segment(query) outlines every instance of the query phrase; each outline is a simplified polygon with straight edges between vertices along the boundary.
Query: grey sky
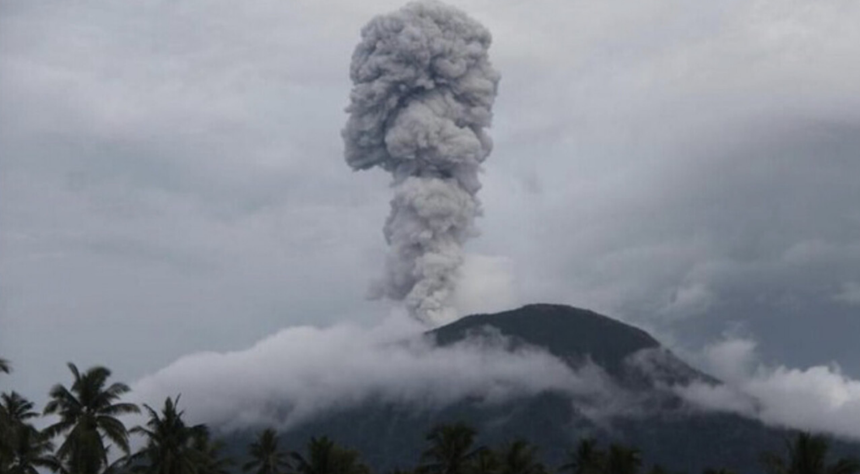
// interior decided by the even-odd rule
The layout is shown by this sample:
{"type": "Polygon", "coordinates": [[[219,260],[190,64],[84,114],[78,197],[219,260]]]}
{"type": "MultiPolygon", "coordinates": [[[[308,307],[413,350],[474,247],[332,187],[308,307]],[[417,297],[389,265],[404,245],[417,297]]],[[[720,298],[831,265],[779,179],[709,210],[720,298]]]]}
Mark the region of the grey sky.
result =
{"type": "MultiPolygon", "coordinates": [[[[365,21],[402,5],[396,1],[124,2],[12,0],[0,5],[0,355],[12,360],[17,373],[2,380],[38,400],[54,382],[68,379],[64,362],[110,365],[123,380],[132,381],[194,351],[241,349],[285,326],[353,321],[367,325],[389,314],[386,306],[365,301],[368,283],[381,272],[385,247],[381,232],[390,199],[389,177],[379,172],[352,173],[344,162],[340,130],[345,124],[350,56],[365,21]]],[[[860,4],[853,0],[822,2],[723,1],[703,2],[455,1],[494,35],[490,56],[502,76],[491,133],[496,144],[483,173],[481,235],[466,247],[486,263],[476,279],[502,282],[482,292],[490,311],[499,303],[562,302],[602,311],[649,328],[683,353],[732,331],[757,340],[762,359],[799,366],[837,361],[849,375],[860,376],[860,186],[860,29],[860,4]]]]}

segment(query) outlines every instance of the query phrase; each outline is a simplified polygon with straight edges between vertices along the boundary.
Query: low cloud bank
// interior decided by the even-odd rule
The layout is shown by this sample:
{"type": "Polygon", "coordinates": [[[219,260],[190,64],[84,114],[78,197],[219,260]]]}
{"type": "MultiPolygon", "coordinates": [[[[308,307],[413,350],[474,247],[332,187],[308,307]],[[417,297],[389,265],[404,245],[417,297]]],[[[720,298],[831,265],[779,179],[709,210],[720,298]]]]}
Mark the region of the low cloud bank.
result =
{"type": "Polygon", "coordinates": [[[288,328],[262,340],[247,350],[225,353],[208,352],[189,355],[134,384],[133,391],[137,400],[158,407],[165,397],[181,394],[189,417],[193,420],[232,429],[261,424],[272,424],[289,428],[320,414],[357,406],[369,401],[408,403],[418,408],[436,409],[467,398],[494,403],[545,391],[558,391],[589,400],[610,399],[602,395],[611,389],[602,371],[592,365],[575,371],[558,359],[538,349],[522,348],[511,351],[508,341],[498,333],[482,332],[452,346],[439,349],[421,335],[421,327],[394,316],[377,327],[367,328],[346,324],[323,328],[305,326],[288,328]]]}
{"type": "Polygon", "coordinates": [[[813,366],[803,369],[763,363],[756,353],[756,342],[748,338],[727,338],[704,349],[704,364],[711,373],[724,381],[725,385],[714,386],[703,383],[696,383],[676,388],[676,392],[692,404],[703,409],[733,412],[757,418],[767,424],[805,430],[817,431],[860,440],[860,380],[853,379],[843,373],[837,364],[813,366]]]}
{"type": "MultiPolygon", "coordinates": [[[[646,414],[650,405],[648,397],[664,393],[634,393],[615,385],[600,368],[590,364],[576,370],[539,348],[516,346],[493,329],[478,331],[453,346],[437,347],[422,334],[424,328],[399,314],[371,328],[346,323],[323,328],[307,326],[286,328],[245,350],[224,353],[206,352],[186,356],[133,384],[133,401],[159,407],[165,397],[181,394],[187,414],[192,422],[203,422],[229,430],[266,424],[289,429],[320,415],[358,407],[367,402],[384,402],[408,405],[416,410],[436,410],[466,399],[492,404],[549,391],[564,393],[576,400],[578,411],[599,425],[606,425],[615,416],[629,417],[646,414]]],[[[704,348],[699,365],[725,383],[717,386],[704,381],[672,386],[664,385],[681,370],[653,354],[642,354],[631,362],[698,410],[730,412],[761,420],[770,425],[823,432],[860,440],[860,382],[845,375],[837,365],[817,366],[801,369],[765,364],[756,353],[757,345],[752,339],[731,337],[704,348]]]]}

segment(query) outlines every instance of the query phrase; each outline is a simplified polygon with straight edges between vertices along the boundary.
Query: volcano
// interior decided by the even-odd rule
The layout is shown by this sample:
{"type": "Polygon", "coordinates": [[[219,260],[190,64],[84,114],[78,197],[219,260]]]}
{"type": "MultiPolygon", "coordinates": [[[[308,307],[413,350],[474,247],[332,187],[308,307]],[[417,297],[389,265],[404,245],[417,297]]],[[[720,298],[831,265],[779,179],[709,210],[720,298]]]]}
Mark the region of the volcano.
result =
{"type": "MultiPolygon", "coordinates": [[[[792,433],[737,414],[699,410],[686,403],[670,387],[695,382],[718,385],[721,381],[690,366],[641,329],[588,310],[561,305],[535,304],[509,311],[468,316],[424,334],[434,345],[445,346],[489,334],[505,339],[511,352],[526,347],[545,351],[577,370],[596,366],[619,395],[597,411],[589,401],[550,391],[497,403],[472,398],[439,408],[418,407],[410,404],[369,400],[359,406],[324,414],[282,433],[282,443],[290,449],[300,449],[310,436],[328,436],[340,444],[359,450],[367,463],[378,471],[415,467],[425,446],[424,434],[437,424],[464,421],[479,431],[478,444],[492,446],[522,438],[538,446],[541,457],[551,468],[564,464],[568,452],[582,437],[593,437],[605,443],[618,442],[641,449],[644,467],[658,464],[670,472],[700,472],[706,468],[728,468],[738,472],[760,471],[759,459],[762,451],[781,451],[792,433]]],[[[226,435],[232,452],[242,453],[254,436],[255,428],[226,435]]],[[[832,445],[836,454],[859,454],[860,445],[837,441],[832,445]]]]}

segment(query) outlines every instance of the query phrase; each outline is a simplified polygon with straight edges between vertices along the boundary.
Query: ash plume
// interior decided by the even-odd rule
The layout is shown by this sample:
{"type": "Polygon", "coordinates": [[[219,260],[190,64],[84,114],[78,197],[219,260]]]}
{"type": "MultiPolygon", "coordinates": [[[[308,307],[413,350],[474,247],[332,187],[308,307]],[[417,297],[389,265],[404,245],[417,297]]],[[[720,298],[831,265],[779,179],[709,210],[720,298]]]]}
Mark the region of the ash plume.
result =
{"type": "Polygon", "coordinates": [[[477,233],[473,222],[482,210],[476,195],[481,186],[478,177],[481,165],[491,151],[492,143],[484,129],[491,124],[491,110],[500,76],[490,63],[487,52],[492,40],[489,31],[458,9],[433,1],[411,3],[394,13],[376,17],[362,29],[362,39],[353,54],[350,73],[353,84],[348,108],[349,118],[343,133],[346,161],[355,171],[378,167],[392,173],[394,194],[384,233],[390,248],[383,277],[372,286],[372,296],[403,302],[412,316],[429,323],[447,321],[455,316],[451,303],[463,258],[463,243],[477,233]]]}

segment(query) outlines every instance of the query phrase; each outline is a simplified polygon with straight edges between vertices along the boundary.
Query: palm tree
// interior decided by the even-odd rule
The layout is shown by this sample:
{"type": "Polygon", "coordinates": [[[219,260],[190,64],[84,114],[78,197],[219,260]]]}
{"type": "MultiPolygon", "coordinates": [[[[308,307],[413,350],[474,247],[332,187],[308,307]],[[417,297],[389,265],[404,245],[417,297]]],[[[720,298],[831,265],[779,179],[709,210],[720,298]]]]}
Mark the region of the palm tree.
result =
{"type": "MultiPolygon", "coordinates": [[[[7,412],[5,411],[3,407],[0,407],[0,471],[7,465],[5,463],[11,455],[12,444],[11,439],[12,433],[8,432],[12,423],[7,412]]],[[[0,358],[0,372],[5,373],[9,373],[11,370],[9,363],[6,359],[0,358]]],[[[3,397],[7,396],[4,392],[3,397]]]]}
{"type": "Polygon", "coordinates": [[[358,452],[339,447],[330,439],[324,436],[320,438],[312,437],[307,446],[305,456],[297,452],[290,453],[294,463],[295,472],[302,474],[369,474],[369,468],[360,461],[358,452]]]}
{"type": "Polygon", "coordinates": [[[64,473],[63,465],[58,458],[51,454],[54,448],[48,437],[30,425],[23,425],[12,440],[12,457],[2,472],[10,474],[39,474],[39,469],[48,469],[54,472],[64,473]]]}
{"type": "Polygon", "coordinates": [[[502,448],[500,452],[501,468],[501,474],[545,474],[545,468],[538,458],[537,453],[537,447],[523,440],[517,440],[502,448]]]}
{"type": "Polygon", "coordinates": [[[605,463],[604,474],[636,474],[638,473],[642,463],[639,451],[636,449],[617,444],[611,444],[608,451],[605,463]]]}
{"type": "Polygon", "coordinates": [[[860,472],[860,463],[856,459],[848,458],[839,459],[833,464],[828,464],[829,441],[825,437],[805,432],[797,435],[793,442],[787,441],[786,443],[788,458],[784,459],[775,453],[765,453],[762,457],[762,462],[766,470],[772,474],[855,474],[860,472]]]}
{"type": "Polygon", "coordinates": [[[182,418],[183,412],[177,409],[178,402],[180,397],[174,399],[166,398],[160,414],[148,405],[143,405],[150,417],[145,426],[137,426],[131,429],[131,433],[143,435],[146,439],[146,445],[140,450],[128,458],[128,464],[132,465],[132,471],[156,474],[198,474],[199,467],[205,464],[204,457],[195,447],[195,442],[199,445],[201,437],[208,436],[208,431],[204,425],[187,426],[182,418]]]}
{"type": "Polygon", "coordinates": [[[241,467],[244,472],[252,472],[255,474],[281,474],[287,472],[290,468],[286,453],[280,450],[278,446],[278,439],[277,432],[273,429],[269,428],[260,432],[256,440],[250,444],[248,452],[252,459],[241,467]]]}
{"type": "Polygon", "coordinates": [[[0,472],[12,474],[38,474],[37,468],[49,469],[56,472],[62,470],[59,461],[52,455],[53,447],[48,438],[27,422],[39,414],[33,410],[34,404],[14,391],[0,395],[0,450],[0,472]]]}
{"type": "Polygon", "coordinates": [[[120,415],[139,412],[138,406],[130,403],[115,403],[123,395],[131,389],[123,383],[114,383],[106,387],[107,380],[111,374],[110,370],[99,366],[91,368],[82,374],[73,363],[67,364],[75,379],[69,390],[61,384],[55,385],[49,393],[51,399],[44,409],[44,414],[59,414],[60,420],[44,430],[49,439],[62,434],[68,434],[57,451],[57,456],[64,461],[70,474],[95,474],[108,466],[108,448],[103,441],[107,438],[125,454],[129,453],[128,432],[124,425],[116,416],[120,415]]]}
{"type": "Polygon", "coordinates": [[[421,472],[432,474],[464,474],[469,463],[482,449],[473,449],[476,430],[463,423],[456,424],[438,425],[429,432],[425,438],[430,443],[430,447],[422,453],[421,458],[424,463],[418,468],[421,472]]]}
{"type": "Polygon", "coordinates": [[[38,416],[37,412],[33,411],[34,404],[17,393],[13,392],[0,394],[0,411],[6,419],[9,427],[25,424],[30,419],[38,416]]]}
{"type": "Polygon", "coordinates": [[[197,474],[230,474],[230,467],[234,466],[234,461],[230,458],[222,456],[221,452],[224,447],[224,443],[220,440],[212,440],[208,430],[197,430],[192,437],[192,447],[196,452],[199,457],[199,461],[197,469],[197,474]]]}
{"type": "Polygon", "coordinates": [[[27,426],[27,420],[38,415],[32,410],[34,406],[32,402],[28,401],[17,393],[13,392],[0,394],[0,472],[4,472],[13,461],[18,445],[18,439],[20,432],[27,426]]]}
{"type": "Polygon", "coordinates": [[[603,471],[606,454],[598,448],[597,441],[593,438],[584,438],[580,440],[575,451],[570,451],[568,455],[569,462],[563,465],[558,469],[561,471],[568,471],[572,474],[601,474],[603,471]]]}

